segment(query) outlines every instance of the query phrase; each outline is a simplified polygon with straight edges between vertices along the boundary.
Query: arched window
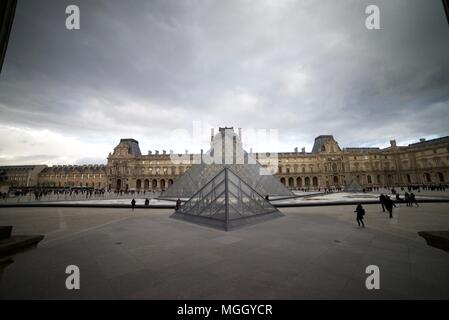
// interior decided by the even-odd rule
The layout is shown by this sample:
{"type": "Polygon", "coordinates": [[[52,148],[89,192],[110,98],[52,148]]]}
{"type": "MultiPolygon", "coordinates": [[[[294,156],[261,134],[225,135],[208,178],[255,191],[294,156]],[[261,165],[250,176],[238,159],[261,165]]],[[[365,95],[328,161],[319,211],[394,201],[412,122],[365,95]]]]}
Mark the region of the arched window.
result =
{"type": "Polygon", "coordinates": [[[310,179],[311,178],[307,177],[305,179],[305,186],[308,187],[310,186],[310,179]]]}
{"type": "Polygon", "coordinates": [[[339,181],[338,176],[334,176],[333,178],[333,182],[334,186],[338,186],[339,185],[339,181]]]}
{"type": "Polygon", "coordinates": [[[146,179],[144,181],[144,189],[147,190],[149,189],[149,181],[150,180],[146,179]]]}

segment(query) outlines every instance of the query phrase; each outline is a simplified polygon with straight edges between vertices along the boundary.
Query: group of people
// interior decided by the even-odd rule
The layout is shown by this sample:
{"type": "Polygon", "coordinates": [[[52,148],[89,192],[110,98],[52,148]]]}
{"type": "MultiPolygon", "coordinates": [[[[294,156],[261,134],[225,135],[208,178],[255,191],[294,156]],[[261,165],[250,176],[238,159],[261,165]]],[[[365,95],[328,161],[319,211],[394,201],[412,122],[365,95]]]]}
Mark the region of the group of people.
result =
{"type": "Polygon", "coordinates": [[[129,190],[123,191],[115,191],[102,188],[82,188],[72,187],[74,188],[64,187],[59,188],[51,187],[35,187],[33,188],[13,188],[5,193],[0,193],[0,199],[4,201],[28,202],[35,201],[48,201],[71,200],[92,200],[96,199],[100,200],[115,199],[122,197],[125,197],[139,195],[143,195],[147,198],[155,197],[156,193],[149,191],[133,191],[129,190]]]}
{"type": "MultiPolygon", "coordinates": [[[[389,219],[393,218],[393,207],[397,207],[394,201],[387,195],[381,194],[379,197],[379,201],[381,205],[383,212],[387,211],[389,214],[389,219]]],[[[406,203],[406,206],[411,207],[415,204],[418,208],[419,206],[414,193],[412,191],[411,193],[405,192],[403,200],[398,193],[394,192],[392,193],[396,195],[396,201],[399,202],[406,203]]],[[[362,204],[359,203],[356,208],[354,212],[356,213],[356,220],[359,227],[365,227],[364,221],[363,221],[365,213],[365,209],[363,208],[362,204]]]]}
{"type": "Polygon", "coordinates": [[[396,206],[392,199],[387,195],[382,194],[379,196],[379,200],[382,207],[383,212],[385,212],[386,209],[389,213],[389,217],[392,218],[393,218],[392,211],[393,213],[393,207],[397,207],[396,206]]]}
{"type": "MultiPolygon", "coordinates": [[[[112,192],[117,196],[123,196],[123,195],[127,196],[132,195],[139,195],[153,194],[157,192],[155,190],[151,190],[143,189],[145,190],[137,189],[124,189],[126,190],[121,189],[119,190],[108,190],[108,192],[112,192]]],[[[165,190],[160,190],[163,191],[165,190]]]]}
{"type": "MultiPolygon", "coordinates": [[[[136,201],[134,197],[131,201],[131,205],[133,212],[136,204],[136,201]]],[[[149,198],[145,198],[144,204],[145,206],[149,206],[150,200],[149,198]]]]}
{"type": "Polygon", "coordinates": [[[404,199],[401,198],[399,194],[396,194],[396,201],[404,203],[403,202],[407,203],[406,204],[406,206],[412,207],[415,203],[418,208],[419,206],[414,193],[413,192],[409,194],[408,192],[405,192],[404,197],[404,199]]]}
{"type": "MultiPolygon", "coordinates": [[[[449,188],[448,185],[438,184],[440,185],[426,185],[422,186],[423,191],[424,190],[431,191],[445,191],[449,188]]],[[[410,189],[409,190],[410,192],[410,189]]]]}
{"type": "MultiPolygon", "coordinates": [[[[132,211],[134,211],[135,205],[136,205],[136,201],[134,197],[133,199],[132,197],[131,204],[132,211]]],[[[179,197],[176,202],[176,210],[178,210],[181,206],[181,201],[179,197]]],[[[149,198],[145,198],[144,205],[145,206],[149,206],[150,201],[149,198]]]]}

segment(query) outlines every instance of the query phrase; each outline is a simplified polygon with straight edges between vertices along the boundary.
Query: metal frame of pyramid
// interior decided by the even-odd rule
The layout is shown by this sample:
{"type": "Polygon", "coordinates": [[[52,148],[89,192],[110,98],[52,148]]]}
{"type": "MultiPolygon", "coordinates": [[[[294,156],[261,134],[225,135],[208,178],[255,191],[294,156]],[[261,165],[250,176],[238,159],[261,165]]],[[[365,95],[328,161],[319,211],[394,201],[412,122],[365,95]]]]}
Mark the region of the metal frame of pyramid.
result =
{"type": "Polygon", "coordinates": [[[363,190],[363,188],[356,178],[352,178],[352,179],[349,184],[345,186],[344,191],[349,192],[362,192],[363,190]]]}
{"type": "Polygon", "coordinates": [[[189,198],[193,196],[197,190],[201,188],[226,166],[230,167],[237,175],[254,189],[258,191],[260,194],[274,196],[294,196],[294,194],[268,172],[264,172],[265,168],[258,164],[231,164],[227,165],[219,164],[194,164],[166,190],[161,194],[160,198],[189,198]]]}
{"type": "Polygon", "coordinates": [[[203,156],[201,152],[201,158],[199,163],[194,164],[166,190],[161,194],[160,198],[189,198],[191,197],[226,166],[231,168],[234,173],[259,193],[263,195],[278,196],[293,196],[295,195],[270,173],[268,169],[259,164],[253,154],[246,152],[243,148],[242,142],[239,136],[237,136],[233,128],[219,128],[219,133],[212,138],[210,150],[204,156],[208,161],[203,161],[203,156]]]}
{"type": "Polygon", "coordinates": [[[218,173],[201,188],[170,217],[228,231],[244,226],[281,217],[284,215],[270,203],[252,187],[241,178],[229,166],[225,166],[218,173]]]}

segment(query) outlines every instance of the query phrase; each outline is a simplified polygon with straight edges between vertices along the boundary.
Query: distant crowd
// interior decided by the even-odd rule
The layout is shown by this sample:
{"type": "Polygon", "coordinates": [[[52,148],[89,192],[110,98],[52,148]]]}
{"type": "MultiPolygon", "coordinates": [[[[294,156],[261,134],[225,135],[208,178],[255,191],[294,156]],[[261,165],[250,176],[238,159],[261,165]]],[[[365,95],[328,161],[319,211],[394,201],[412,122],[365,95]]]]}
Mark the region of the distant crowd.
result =
{"type": "Polygon", "coordinates": [[[62,188],[40,187],[41,188],[12,189],[7,193],[0,193],[0,199],[6,200],[6,199],[11,197],[19,199],[25,198],[32,200],[39,201],[46,198],[69,199],[94,199],[102,198],[107,199],[121,197],[147,196],[146,195],[150,196],[155,194],[155,192],[146,190],[121,190],[115,191],[103,189],[85,188],[62,188]]]}
{"type": "MultiPolygon", "coordinates": [[[[438,184],[440,185],[419,185],[399,186],[400,190],[403,191],[408,190],[408,193],[412,191],[421,192],[421,190],[430,191],[441,191],[445,192],[445,191],[449,190],[449,185],[438,184]]],[[[396,190],[394,187],[386,186],[380,187],[376,186],[374,187],[370,187],[362,188],[361,192],[379,192],[382,188],[390,190],[395,194],[396,190]]],[[[334,187],[332,188],[318,188],[315,190],[322,191],[326,193],[339,192],[346,190],[342,187],[334,187]]],[[[308,188],[302,188],[297,190],[306,192],[314,189],[308,188]]]]}
{"type": "MultiPolygon", "coordinates": [[[[0,199],[6,200],[8,198],[13,197],[19,199],[27,197],[31,200],[39,201],[45,198],[81,199],[79,198],[87,199],[98,198],[108,199],[122,197],[133,197],[138,196],[143,198],[154,196],[158,191],[141,190],[137,189],[115,190],[98,189],[86,187],[57,188],[53,187],[39,187],[35,188],[11,188],[8,193],[0,193],[0,199]]],[[[401,202],[410,203],[414,198],[414,192],[429,191],[445,191],[449,190],[448,185],[439,184],[441,185],[416,185],[393,187],[383,186],[385,187],[368,187],[361,190],[363,192],[378,192],[385,189],[390,191],[394,195],[397,202],[401,202]],[[403,192],[405,191],[404,198],[399,197],[396,187],[403,192]]],[[[297,190],[306,192],[314,190],[320,192],[331,193],[344,191],[344,187],[336,187],[334,188],[301,188],[297,190]]]]}

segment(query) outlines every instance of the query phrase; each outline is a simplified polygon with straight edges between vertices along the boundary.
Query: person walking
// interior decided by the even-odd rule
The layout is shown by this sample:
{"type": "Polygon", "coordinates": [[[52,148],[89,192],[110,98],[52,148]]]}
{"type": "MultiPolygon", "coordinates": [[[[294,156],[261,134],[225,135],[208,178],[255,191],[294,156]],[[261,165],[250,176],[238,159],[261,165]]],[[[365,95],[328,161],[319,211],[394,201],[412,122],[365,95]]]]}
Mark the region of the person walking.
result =
{"type": "Polygon", "coordinates": [[[176,202],[176,208],[175,206],[176,210],[176,211],[180,209],[181,205],[181,201],[179,197],[176,202]]]}
{"type": "Polygon", "coordinates": [[[390,197],[386,196],[385,206],[387,210],[389,213],[389,218],[393,218],[392,211],[393,213],[393,207],[396,207],[395,203],[391,199],[390,197]]]}
{"type": "Polygon", "coordinates": [[[358,204],[355,211],[354,211],[356,214],[356,219],[359,227],[362,226],[362,228],[366,228],[365,227],[363,219],[365,214],[365,211],[361,204],[358,204]]]}
{"type": "Polygon", "coordinates": [[[416,205],[418,208],[419,206],[414,193],[412,192],[410,195],[410,206],[413,206],[413,204],[417,204],[416,205]]]}
{"type": "Polygon", "coordinates": [[[411,205],[410,196],[408,192],[405,192],[404,198],[405,197],[406,206],[410,206],[411,205]]]}
{"type": "Polygon", "coordinates": [[[131,202],[132,211],[134,211],[135,206],[136,202],[137,201],[133,198],[131,202]]]}
{"type": "Polygon", "coordinates": [[[385,195],[381,194],[379,197],[379,200],[382,207],[383,212],[385,212],[385,205],[386,199],[385,195]]]}
{"type": "Polygon", "coordinates": [[[145,204],[143,205],[148,206],[149,206],[149,200],[147,197],[145,200],[145,204]]]}

